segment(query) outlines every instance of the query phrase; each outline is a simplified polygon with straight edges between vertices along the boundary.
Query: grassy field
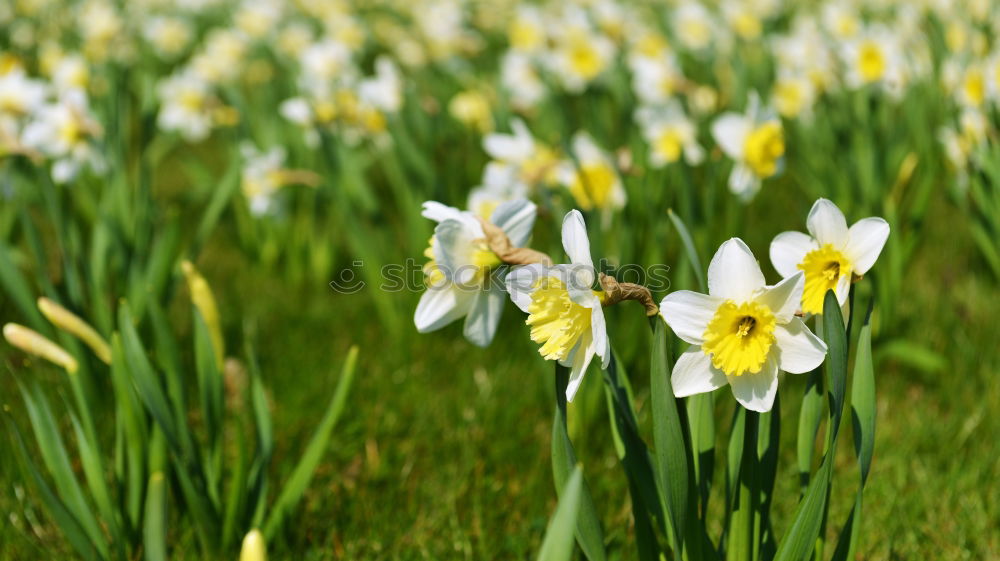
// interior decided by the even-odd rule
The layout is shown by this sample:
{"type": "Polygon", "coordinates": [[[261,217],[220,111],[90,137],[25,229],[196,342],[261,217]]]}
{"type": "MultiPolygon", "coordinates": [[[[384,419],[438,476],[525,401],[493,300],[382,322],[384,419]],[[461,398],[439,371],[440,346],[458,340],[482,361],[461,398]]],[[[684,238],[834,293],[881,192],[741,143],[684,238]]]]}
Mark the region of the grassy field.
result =
{"type": "MultiPolygon", "coordinates": [[[[487,350],[478,350],[456,337],[457,327],[426,336],[410,335],[391,341],[380,324],[370,321],[371,304],[364,295],[340,295],[321,285],[290,285],[229,250],[223,237],[207,249],[202,268],[215,285],[224,316],[252,318],[259,326],[259,356],[270,387],[278,434],[277,471],[289,468],[280,459],[303,445],[333,388],[341,357],[352,343],[361,346],[360,371],[350,404],[287,540],[272,553],[275,559],[444,559],[531,558],[555,502],[549,457],[553,386],[550,370],[525,337],[504,337],[487,350]]],[[[866,514],[861,559],[915,559],[933,553],[934,559],[991,559],[1000,555],[996,525],[1000,510],[995,500],[1000,464],[1000,420],[990,412],[1000,400],[1000,361],[991,328],[1000,311],[994,279],[975,273],[977,257],[967,242],[952,235],[950,224],[959,219],[956,210],[943,203],[925,224],[928,247],[911,267],[899,311],[906,338],[945,359],[933,369],[916,368],[904,352],[877,361],[878,409],[876,456],[865,502],[866,514]]],[[[626,534],[630,516],[600,394],[599,376],[591,376],[572,410],[577,445],[608,528],[613,550],[624,559],[635,558],[626,534]]],[[[10,455],[2,458],[0,508],[11,520],[0,529],[0,558],[21,559],[47,551],[50,559],[70,554],[36,505],[32,510],[45,534],[29,536],[15,491],[20,488],[10,455]]],[[[785,429],[778,490],[787,500],[776,509],[780,527],[790,514],[798,483],[794,468],[794,426],[797,404],[784,408],[785,429]]],[[[841,444],[845,468],[835,481],[832,519],[846,517],[854,482],[848,463],[849,446],[841,444]]],[[[648,432],[647,381],[634,376],[641,421],[648,432]]],[[[791,379],[781,388],[787,403],[795,404],[803,383],[791,379]]],[[[5,405],[17,394],[11,375],[2,378],[5,405]]],[[[516,332],[521,317],[508,312],[500,329],[516,332]]],[[[415,306],[415,294],[399,294],[400,308],[415,306]]],[[[727,419],[733,404],[720,401],[718,419],[727,419]]],[[[54,383],[61,375],[46,367],[41,374],[54,383]]],[[[19,373],[21,365],[8,353],[3,360],[19,373]]],[[[242,326],[227,324],[227,331],[238,333],[242,326]]],[[[180,548],[176,558],[193,558],[180,548]]],[[[193,536],[178,536],[181,545],[193,536]]]]}
{"type": "Polygon", "coordinates": [[[609,561],[701,561],[707,537],[727,561],[1000,560],[1000,350],[995,331],[1000,303],[1000,9],[982,0],[961,3],[837,0],[788,4],[769,0],[578,1],[397,0],[120,2],[116,0],[16,0],[0,9],[0,362],[0,560],[83,558],[90,561],[236,558],[243,537],[265,536],[271,560],[601,560],[598,517],[609,561]],[[585,245],[597,265],[589,288],[576,292],[550,280],[503,296],[504,311],[495,336],[481,325],[438,324],[463,304],[442,304],[429,289],[454,261],[473,265],[475,290],[487,292],[486,276],[546,262],[580,264],[585,245]],[[615,367],[596,359],[569,405],[565,435],[557,408],[567,390],[553,359],[568,360],[579,341],[610,341],[615,367]],[[617,300],[600,272],[648,286],[660,312],[617,300]],[[716,426],[711,500],[689,491],[707,486],[696,432],[716,426]],[[856,493],[868,461],[870,362],[874,364],[876,424],[873,465],[863,493],[856,493]],[[751,248],[769,284],[790,278],[820,299],[764,288],[754,267],[735,237],[751,248]],[[624,276],[625,267],[667,267],[669,288],[624,276]],[[414,282],[403,291],[382,289],[386,266],[403,266],[414,282]],[[553,485],[572,470],[565,436],[577,454],[588,487],[553,485]],[[836,306],[828,287],[851,288],[846,341],[836,306]],[[850,559],[845,519],[862,512],[857,553],[850,559]],[[24,336],[30,327],[67,349],[61,354],[24,336]],[[766,387],[779,366],[784,373],[774,411],[766,387]],[[563,556],[539,554],[548,537],[567,546],[563,556]],[[669,300],[688,288],[712,295],[696,301],[669,300]],[[768,446],[776,420],[781,424],[777,461],[768,446]],[[498,237],[513,207],[524,221],[498,237]],[[681,337],[704,350],[673,361],[687,346],[681,337]],[[344,280],[365,282],[359,291],[335,289],[344,280]],[[843,234],[839,213],[861,227],[843,234]],[[823,387],[809,402],[809,379],[823,387]]]}

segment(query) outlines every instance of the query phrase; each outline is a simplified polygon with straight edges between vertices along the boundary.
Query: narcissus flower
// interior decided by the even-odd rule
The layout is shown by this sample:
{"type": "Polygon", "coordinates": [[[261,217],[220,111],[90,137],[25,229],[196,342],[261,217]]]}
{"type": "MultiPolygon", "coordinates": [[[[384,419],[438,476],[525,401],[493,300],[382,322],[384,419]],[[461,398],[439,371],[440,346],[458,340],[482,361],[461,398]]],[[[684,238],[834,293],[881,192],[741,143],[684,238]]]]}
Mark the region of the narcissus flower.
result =
{"type": "Polygon", "coordinates": [[[745,201],[751,199],[760,188],[761,181],[778,173],[782,169],[785,150],[784,136],[781,123],[772,110],[761,107],[758,95],[754,92],[750,97],[745,114],[725,113],[712,124],[712,135],[721,148],[735,163],[728,182],[731,191],[745,201]]]}
{"type": "Polygon", "coordinates": [[[514,303],[529,316],[526,322],[531,328],[530,335],[533,341],[540,344],[539,353],[548,360],[556,360],[572,369],[565,395],[568,401],[572,401],[594,356],[600,356],[603,369],[608,367],[611,355],[602,305],[602,293],[593,289],[597,277],[593,264],[585,223],[580,212],[573,209],[564,219],[562,230],[563,246],[572,263],[552,266],[539,263],[516,268],[506,278],[507,289],[514,303]]]}
{"type": "Polygon", "coordinates": [[[604,152],[594,141],[590,135],[584,132],[578,132],[573,137],[572,148],[576,161],[566,160],[559,166],[558,176],[561,183],[567,187],[579,207],[586,211],[600,209],[606,217],[610,211],[623,208],[627,199],[623,184],[618,174],[610,155],[604,152]]]}
{"type": "Polygon", "coordinates": [[[804,272],[805,281],[802,296],[802,311],[806,313],[821,314],[823,310],[823,301],[827,290],[834,290],[841,305],[846,304],[852,277],[863,275],[873,266],[884,246],[890,231],[889,225],[884,219],[877,217],[863,218],[848,228],[844,215],[836,205],[829,200],[821,198],[815,202],[807,218],[807,227],[811,235],[792,231],[782,233],[775,237],[770,246],[770,258],[777,272],[787,279],[804,272]]]}
{"type": "Polygon", "coordinates": [[[683,156],[685,161],[691,165],[698,165],[704,158],[704,151],[696,139],[696,126],[684,113],[683,109],[675,99],[662,107],[652,108],[641,108],[635,112],[635,120],[641,127],[643,136],[649,145],[650,153],[650,164],[657,168],[676,162],[683,156]]]}
{"type": "Polygon", "coordinates": [[[680,397],[712,391],[728,383],[737,401],[748,409],[764,413],[771,409],[777,391],[779,370],[791,373],[804,373],[812,370],[822,363],[827,351],[825,343],[811,332],[795,314],[802,294],[804,277],[801,272],[769,287],[752,253],[742,240],[733,238],[723,244],[713,258],[708,271],[709,295],[684,290],[666,295],[660,306],[661,315],[679,338],[694,345],[680,356],[673,369],[671,380],[675,396],[680,397]]]}
{"type": "MultiPolygon", "coordinates": [[[[418,332],[425,333],[437,330],[465,316],[464,334],[469,341],[479,346],[486,346],[492,341],[502,310],[505,296],[503,283],[494,274],[504,265],[500,257],[489,248],[483,226],[474,213],[446,206],[437,202],[429,201],[424,204],[423,216],[438,222],[425,255],[429,260],[424,267],[426,291],[421,298],[414,316],[414,322],[418,332]]],[[[535,204],[522,199],[500,204],[489,218],[489,222],[503,230],[513,246],[520,247],[526,244],[531,234],[536,212],[535,204]]]]}

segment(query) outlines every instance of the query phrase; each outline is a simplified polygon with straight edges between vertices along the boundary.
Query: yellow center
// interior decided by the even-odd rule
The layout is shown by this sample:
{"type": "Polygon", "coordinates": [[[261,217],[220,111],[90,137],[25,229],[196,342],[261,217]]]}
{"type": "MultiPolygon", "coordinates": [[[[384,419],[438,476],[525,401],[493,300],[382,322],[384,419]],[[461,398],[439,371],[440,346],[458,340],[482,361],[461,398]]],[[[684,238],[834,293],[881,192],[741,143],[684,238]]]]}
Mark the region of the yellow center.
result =
{"type": "Polygon", "coordinates": [[[434,251],[435,239],[432,235],[428,243],[428,248],[424,251],[424,255],[429,261],[422,268],[426,278],[425,285],[432,287],[439,287],[445,280],[444,274],[438,267],[434,257],[434,251]]]}
{"type": "Polygon", "coordinates": [[[571,300],[569,293],[562,281],[550,276],[536,281],[529,306],[529,314],[526,324],[531,326],[530,337],[535,342],[541,344],[539,352],[547,360],[566,360],[569,354],[583,335],[591,329],[591,310],[571,300]]]}
{"type": "Polygon", "coordinates": [[[509,40],[512,47],[521,50],[531,51],[541,46],[543,39],[541,30],[531,22],[520,19],[518,19],[509,27],[509,40]]]}
{"type": "Polygon", "coordinates": [[[830,244],[826,244],[821,247],[809,252],[797,267],[805,273],[805,282],[802,300],[802,310],[807,313],[822,314],[825,295],[828,290],[835,290],[840,277],[852,274],[852,265],[842,253],[830,244]]]}
{"type": "Polygon", "coordinates": [[[655,148],[657,152],[666,162],[671,163],[678,161],[682,152],[683,140],[679,132],[674,129],[668,129],[658,137],[655,143],[655,148]]]}
{"type": "Polygon", "coordinates": [[[79,122],[75,119],[69,119],[62,124],[58,131],[59,138],[69,145],[75,145],[84,137],[84,131],[79,122]]]}
{"type": "Polygon", "coordinates": [[[550,183],[554,180],[553,176],[558,162],[558,156],[552,149],[542,145],[537,145],[534,153],[526,160],[522,163],[521,170],[521,176],[524,181],[530,185],[534,185],[540,183],[550,183]]]}
{"type": "Polygon", "coordinates": [[[737,34],[744,39],[753,39],[759,36],[761,32],[761,21],[751,13],[747,12],[742,12],[733,19],[733,27],[737,34]]]}
{"type": "Polygon", "coordinates": [[[24,113],[26,109],[23,102],[23,99],[12,92],[0,92],[0,114],[10,114],[19,115],[24,113]]]}
{"type": "Polygon", "coordinates": [[[595,208],[605,208],[611,203],[611,195],[617,178],[611,166],[603,162],[584,164],[576,175],[572,184],[569,188],[579,207],[584,210],[591,210],[595,208]]]}
{"type": "Polygon", "coordinates": [[[636,51],[647,57],[654,57],[658,56],[669,48],[669,45],[663,36],[656,34],[647,34],[637,42],[635,47],[636,51]]]}
{"type": "Polygon", "coordinates": [[[858,54],[858,69],[864,81],[871,82],[881,79],[886,70],[886,62],[885,57],[878,45],[872,41],[866,41],[862,45],[858,54]]]}
{"type": "Polygon", "coordinates": [[[777,82],[775,89],[775,104],[780,114],[786,117],[793,117],[798,115],[804,107],[804,93],[800,84],[794,81],[786,80],[777,82]]]}
{"type": "MultiPolygon", "coordinates": [[[[490,272],[503,263],[497,255],[490,250],[485,240],[476,240],[471,256],[471,265],[477,268],[471,279],[471,284],[481,286],[486,282],[490,272]]],[[[439,287],[445,280],[444,272],[440,268],[435,259],[434,250],[436,239],[432,236],[429,241],[428,248],[423,252],[428,261],[423,268],[427,286],[439,287]]]]}
{"type": "Polygon", "coordinates": [[[583,78],[588,80],[598,75],[603,68],[602,62],[598,52],[589,43],[584,40],[578,40],[573,42],[569,49],[569,61],[571,70],[576,74],[583,78]]]}
{"type": "Polygon", "coordinates": [[[193,112],[197,112],[201,111],[205,101],[205,98],[200,91],[193,89],[185,89],[180,94],[178,100],[179,104],[186,109],[193,112]]]}
{"type": "Polygon", "coordinates": [[[778,161],[784,155],[785,147],[782,128],[778,121],[769,121],[762,124],[751,132],[747,137],[744,144],[744,158],[747,164],[758,177],[765,178],[773,175],[777,170],[778,161]]]}
{"type": "Polygon", "coordinates": [[[966,75],[963,84],[963,88],[967,99],[973,104],[977,106],[981,105],[985,99],[985,80],[983,74],[977,70],[970,70],[966,75]]]}
{"type": "Polygon", "coordinates": [[[767,360],[771,346],[775,341],[774,331],[776,323],[775,317],[768,307],[753,301],[740,304],[727,300],[717,309],[704,334],[703,352],[711,357],[712,365],[729,376],[738,376],[748,373],[759,373],[767,360]]]}

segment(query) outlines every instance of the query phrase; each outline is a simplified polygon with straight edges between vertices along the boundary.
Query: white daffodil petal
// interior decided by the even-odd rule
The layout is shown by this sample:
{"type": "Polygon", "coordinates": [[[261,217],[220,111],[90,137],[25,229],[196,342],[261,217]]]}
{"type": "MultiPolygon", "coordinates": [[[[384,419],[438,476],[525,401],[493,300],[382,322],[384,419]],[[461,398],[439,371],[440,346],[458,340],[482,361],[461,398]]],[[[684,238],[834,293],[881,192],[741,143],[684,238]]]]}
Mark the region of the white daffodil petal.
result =
{"type": "Polygon", "coordinates": [[[492,214],[490,221],[504,231],[514,247],[522,247],[526,245],[531,235],[536,215],[536,205],[525,198],[501,203],[492,214]]]}
{"type": "Polygon", "coordinates": [[[836,250],[844,247],[848,240],[848,230],[845,217],[838,207],[827,199],[821,198],[816,201],[811,209],[807,218],[807,228],[820,245],[831,244],[836,250]]]}
{"type": "Polygon", "coordinates": [[[795,313],[800,309],[804,284],[804,275],[801,271],[795,275],[788,277],[777,284],[763,290],[757,299],[771,310],[779,324],[787,323],[794,318],[795,313]]]}
{"type": "Polygon", "coordinates": [[[681,354],[674,366],[671,375],[671,383],[675,397],[683,397],[712,391],[728,383],[726,375],[721,371],[712,366],[710,357],[702,351],[701,347],[693,347],[681,354]]]}
{"type": "Polygon", "coordinates": [[[886,242],[890,232],[889,224],[883,219],[878,217],[868,217],[860,220],[850,227],[848,234],[848,241],[844,251],[853,266],[853,271],[862,276],[874,265],[886,242]]]}
{"type": "Polygon", "coordinates": [[[485,347],[489,345],[494,336],[503,311],[503,305],[507,295],[499,283],[493,283],[491,287],[487,290],[478,291],[473,297],[464,326],[464,334],[467,340],[480,347],[485,347]]]}
{"type": "Polygon", "coordinates": [[[683,290],[668,294],[662,301],[660,305],[660,314],[677,336],[686,342],[696,345],[701,345],[704,341],[703,336],[709,323],[714,316],[719,306],[724,300],[720,298],[691,291],[683,290]]]}
{"type": "Polygon", "coordinates": [[[711,129],[712,135],[716,142],[729,157],[737,160],[742,158],[745,140],[752,128],[752,123],[745,116],[733,113],[726,113],[713,122],[711,129]]]}
{"type": "Polygon", "coordinates": [[[591,331],[594,343],[594,351],[601,359],[602,368],[607,368],[610,362],[611,354],[611,350],[606,327],[606,323],[602,306],[598,305],[592,308],[591,317],[591,331]]]}
{"type": "Polygon", "coordinates": [[[414,322],[418,332],[425,333],[439,329],[467,314],[475,293],[468,291],[461,290],[451,284],[441,287],[431,287],[422,295],[414,315],[414,322]]]}
{"type": "Polygon", "coordinates": [[[763,413],[771,410],[778,388],[778,368],[776,360],[770,358],[758,373],[747,373],[740,376],[729,376],[728,381],[730,385],[735,399],[747,409],[763,413]]]}
{"type": "Polygon", "coordinates": [[[722,244],[711,261],[708,272],[709,295],[738,302],[748,301],[756,290],[763,288],[766,284],[758,263],[750,250],[743,241],[738,238],[732,238],[722,244]]]}
{"type": "Polygon", "coordinates": [[[794,231],[788,231],[777,235],[771,243],[769,253],[772,264],[777,272],[783,277],[790,277],[799,272],[798,266],[804,259],[807,253],[819,247],[815,240],[806,234],[794,231]]]}
{"type": "Polygon", "coordinates": [[[751,200],[761,187],[761,181],[755,174],[750,167],[743,163],[736,163],[733,168],[728,180],[728,186],[731,192],[737,196],[741,202],[746,202],[751,200]]]}
{"type": "Polygon", "coordinates": [[[594,342],[590,333],[585,333],[577,345],[577,348],[572,359],[570,375],[566,391],[566,397],[568,402],[572,402],[581,384],[594,355],[594,342]]]}
{"type": "Polygon", "coordinates": [[[775,326],[776,344],[778,348],[778,363],[780,370],[794,374],[799,374],[811,371],[822,364],[827,352],[827,346],[821,339],[811,332],[801,319],[794,318],[788,324],[775,326]]]}
{"type": "Polygon", "coordinates": [[[569,212],[564,219],[562,230],[562,242],[565,251],[570,258],[572,264],[577,265],[585,265],[593,269],[593,263],[590,250],[589,240],[584,220],[582,215],[579,211],[574,209],[569,212]]]}
{"type": "Polygon", "coordinates": [[[466,287],[467,282],[476,274],[477,269],[472,263],[473,241],[477,238],[476,234],[470,230],[464,222],[452,219],[446,219],[438,224],[434,232],[436,242],[433,246],[433,252],[438,268],[448,280],[466,287]]]}
{"type": "Polygon", "coordinates": [[[423,204],[422,216],[429,219],[439,222],[449,219],[455,219],[459,221],[462,211],[435,201],[428,201],[423,204]]]}
{"type": "Polygon", "coordinates": [[[838,301],[842,306],[847,304],[850,291],[851,283],[851,278],[849,274],[839,277],[835,293],[838,301]]]}
{"type": "Polygon", "coordinates": [[[548,267],[540,263],[534,263],[527,265],[514,268],[505,278],[506,290],[513,302],[525,313],[529,313],[529,307],[531,303],[531,294],[534,290],[539,280],[546,276],[548,267]]]}

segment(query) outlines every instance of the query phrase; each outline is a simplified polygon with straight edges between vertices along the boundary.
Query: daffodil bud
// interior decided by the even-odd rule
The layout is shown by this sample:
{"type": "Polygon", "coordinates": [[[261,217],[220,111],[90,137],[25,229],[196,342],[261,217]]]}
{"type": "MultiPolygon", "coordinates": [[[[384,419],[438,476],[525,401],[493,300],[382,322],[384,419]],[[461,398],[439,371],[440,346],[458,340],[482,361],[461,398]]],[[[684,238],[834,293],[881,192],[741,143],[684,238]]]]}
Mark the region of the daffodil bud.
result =
{"type": "Polygon", "coordinates": [[[208,329],[217,357],[218,364],[221,370],[223,364],[224,350],[224,343],[216,301],[209,285],[205,279],[190,261],[184,260],[182,264],[182,269],[185,275],[189,289],[192,303],[202,316],[208,329]]]}
{"type": "Polygon", "coordinates": [[[242,544],[239,561],[266,561],[267,557],[265,540],[261,532],[257,529],[252,529],[245,537],[242,544]]]}
{"type": "Polygon", "coordinates": [[[100,360],[107,364],[111,363],[111,350],[109,344],[95,329],[81,318],[52,300],[43,297],[38,299],[37,306],[42,313],[52,324],[78,338],[91,348],[100,360]]]}
{"type": "Polygon", "coordinates": [[[78,369],[78,362],[65,349],[38,333],[26,327],[17,324],[9,323],[3,327],[4,338],[12,345],[30,354],[35,355],[62,367],[70,374],[74,374],[78,369]]]}

